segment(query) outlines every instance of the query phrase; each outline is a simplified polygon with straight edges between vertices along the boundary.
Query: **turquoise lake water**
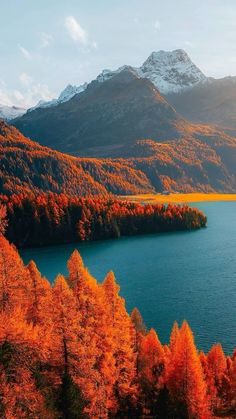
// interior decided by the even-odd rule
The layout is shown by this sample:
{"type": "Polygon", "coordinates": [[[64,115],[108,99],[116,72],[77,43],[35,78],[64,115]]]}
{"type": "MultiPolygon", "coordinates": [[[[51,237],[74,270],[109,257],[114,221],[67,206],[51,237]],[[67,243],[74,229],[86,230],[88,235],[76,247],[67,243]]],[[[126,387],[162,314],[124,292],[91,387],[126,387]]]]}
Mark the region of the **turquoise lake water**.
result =
{"type": "Polygon", "coordinates": [[[139,309],[147,326],[155,328],[162,342],[167,342],[174,319],[180,322],[187,319],[194,333],[195,340],[199,348],[206,350],[216,341],[220,341],[225,351],[229,354],[236,345],[236,201],[224,202],[201,202],[194,205],[203,210],[208,218],[208,225],[206,229],[190,232],[167,233],[123,238],[117,240],[113,240],[22,250],[21,254],[25,262],[34,259],[43,275],[52,281],[58,272],[66,274],[66,262],[70,254],[75,247],[80,251],[85,264],[96,278],[101,281],[108,270],[113,270],[121,289],[120,294],[126,299],[126,306],[129,311],[136,305],[139,309]]]}

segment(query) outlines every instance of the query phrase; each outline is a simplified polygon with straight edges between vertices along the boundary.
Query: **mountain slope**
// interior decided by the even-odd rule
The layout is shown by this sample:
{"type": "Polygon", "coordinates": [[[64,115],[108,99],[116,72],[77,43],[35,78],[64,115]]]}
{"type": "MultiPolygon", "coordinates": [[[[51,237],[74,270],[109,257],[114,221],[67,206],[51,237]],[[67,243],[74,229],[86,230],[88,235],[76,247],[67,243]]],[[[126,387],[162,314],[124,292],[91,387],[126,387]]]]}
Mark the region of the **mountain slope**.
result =
{"type": "Polygon", "coordinates": [[[209,123],[217,125],[236,135],[236,77],[226,77],[222,79],[209,79],[205,82],[194,87],[191,90],[179,92],[178,94],[174,94],[174,93],[167,95],[167,100],[186,118],[192,121],[197,122],[209,123]]]}
{"type": "Polygon", "coordinates": [[[191,124],[182,118],[166,100],[149,80],[141,78],[130,68],[126,68],[119,73],[102,83],[97,81],[90,84],[85,91],[66,102],[51,108],[39,109],[26,114],[22,118],[15,120],[15,125],[21,129],[26,135],[60,151],[76,155],[100,158],[113,158],[113,163],[128,164],[134,171],[138,170],[142,172],[150,187],[158,191],[165,189],[177,191],[223,191],[232,192],[236,191],[236,140],[217,128],[205,125],[191,124]]]}
{"type": "Polygon", "coordinates": [[[10,106],[2,105],[0,103],[0,119],[4,119],[4,120],[8,121],[12,119],[16,118],[23,115],[26,111],[26,109],[14,106],[10,106]]]}
{"type": "Polygon", "coordinates": [[[145,192],[154,190],[146,176],[140,171],[132,167],[129,162],[119,161],[88,159],[81,159],[69,156],[63,154],[42,146],[26,138],[15,128],[0,120],[0,192],[5,194],[17,192],[42,191],[61,193],[62,192],[72,195],[76,194],[83,195],[94,195],[98,194],[107,195],[109,192],[114,193],[123,193],[127,194],[134,193],[145,192]]]}
{"type": "MultiPolygon", "coordinates": [[[[30,112],[38,108],[45,108],[58,105],[58,104],[63,103],[69,100],[74,96],[83,92],[87,87],[87,83],[82,84],[84,85],[78,86],[73,86],[69,83],[63,91],[62,91],[57,99],[53,99],[49,101],[44,101],[40,100],[36,105],[28,109],[27,112],[30,112]]],[[[11,119],[15,118],[13,116],[11,119]]]]}
{"type": "Polygon", "coordinates": [[[168,138],[177,138],[179,134],[176,125],[179,121],[184,123],[181,118],[160,94],[150,81],[140,78],[131,69],[126,69],[102,83],[92,82],[84,92],[68,101],[55,107],[35,110],[14,121],[14,125],[26,135],[39,141],[43,144],[64,152],[82,155],[88,155],[91,149],[91,155],[101,155],[113,156],[114,149],[119,149],[120,145],[127,144],[142,138],[151,138],[155,140],[162,140],[168,138]]]}
{"type": "Polygon", "coordinates": [[[8,193],[34,191],[63,192],[71,195],[76,194],[85,195],[100,194],[105,195],[109,192],[117,194],[130,194],[145,193],[164,190],[189,192],[194,191],[209,191],[236,192],[236,169],[235,165],[236,153],[236,141],[228,136],[219,137],[219,132],[207,127],[199,126],[199,133],[194,125],[182,126],[182,137],[177,141],[156,142],[150,139],[135,141],[127,145],[123,144],[121,152],[125,158],[113,159],[93,159],[72,157],[49,149],[38,144],[24,137],[14,128],[0,121],[0,193],[8,193]]]}
{"type": "MultiPolygon", "coordinates": [[[[111,78],[124,70],[130,70],[138,76],[150,80],[163,95],[187,90],[198,84],[208,79],[206,77],[201,71],[191,60],[187,53],[184,50],[178,49],[171,51],[165,51],[161,50],[157,52],[152,52],[142,65],[138,68],[126,65],[122,66],[116,70],[111,70],[105,69],[97,76],[96,81],[101,83],[111,78]]],[[[79,94],[86,90],[88,83],[84,83],[83,85],[76,86],[68,85],[60,94],[58,98],[47,102],[41,101],[35,106],[29,109],[28,112],[38,108],[42,108],[54,106],[69,100],[74,96],[79,94]]]]}

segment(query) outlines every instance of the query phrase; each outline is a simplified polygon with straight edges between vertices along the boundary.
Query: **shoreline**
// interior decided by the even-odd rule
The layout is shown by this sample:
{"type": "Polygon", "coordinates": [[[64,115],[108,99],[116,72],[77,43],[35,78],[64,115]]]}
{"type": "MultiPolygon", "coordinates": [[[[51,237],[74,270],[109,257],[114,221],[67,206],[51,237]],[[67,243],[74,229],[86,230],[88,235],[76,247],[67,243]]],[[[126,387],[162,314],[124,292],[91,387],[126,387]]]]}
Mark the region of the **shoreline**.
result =
{"type": "Polygon", "coordinates": [[[188,203],[210,201],[236,201],[236,194],[222,193],[171,193],[168,195],[160,193],[152,194],[128,195],[119,195],[119,199],[125,200],[138,203],[138,202],[143,203],[151,203],[149,204],[158,203],[188,203]]]}

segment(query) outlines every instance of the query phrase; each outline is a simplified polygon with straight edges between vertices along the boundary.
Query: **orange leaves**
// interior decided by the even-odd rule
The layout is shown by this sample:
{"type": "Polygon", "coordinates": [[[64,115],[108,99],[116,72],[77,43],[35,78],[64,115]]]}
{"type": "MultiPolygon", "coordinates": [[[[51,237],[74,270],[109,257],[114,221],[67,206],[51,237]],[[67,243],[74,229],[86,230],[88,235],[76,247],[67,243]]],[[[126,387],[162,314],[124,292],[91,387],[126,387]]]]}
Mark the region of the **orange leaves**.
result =
{"type": "Polygon", "coordinates": [[[158,388],[161,384],[162,379],[165,366],[165,354],[164,350],[154,329],[151,329],[146,335],[142,336],[139,351],[139,367],[140,375],[151,383],[153,383],[158,388]]]}
{"type": "Polygon", "coordinates": [[[48,244],[113,238],[128,235],[151,233],[201,228],[206,225],[206,217],[199,210],[187,206],[155,204],[143,205],[115,199],[106,199],[99,197],[88,197],[68,196],[64,194],[42,193],[40,194],[26,194],[14,195],[10,197],[0,196],[0,202],[3,202],[7,209],[7,216],[9,221],[6,233],[8,238],[18,246],[44,245],[48,244]],[[17,222],[21,218],[21,223],[17,222]]]}
{"type": "Polygon", "coordinates": [[[27,294],[30,284],[29,276],[14,246],[9,243],[3,236],[0,236],[0,311],[10,310],[18,306],[23,307],[27,307],[27,294]]]}
{"type": "Polygon", "coordinates": [[[188,413],[188,417],[192,418],[205,419],[209,417],[206,394],[206,386],[204,380],[202,368],[194,342],[192,333],[186,321],[184,321],[178,335],[176,326],[173,334],[172,335],[172,346],[174,349],[170,356],[169,371],[167,377],[167,385],[174,403],[182,403],[188,413]],[[173,346],[173,336],[175,342],[173,346]]]}
{"type": "MultiPolygon", "coordinates": [[[[8,243],[6,239],[0,236],[0,295],[1,299],[0,322],[0,416],[13,419],[24,418],[56,418],[65,416],[76,417],[85,413],[91,418],[126,417],[167,417],[195,419],[207,419],[214,415],[218,416],[231,410],[235,413],[236,399],[236,354],[226,358],[219,344],[213,345],[208,354],[198,353],[194,343],[193,335],[187,321],[179,328],[174,322],[169,344],[162,345],[154,329],[147,331],[138,310],[134,309],[130,316],[126,311],[124,299],[119,295],[119,286],[112,271],[108,272],[102,284],[98,284],[86,268],[78,251],[74,251],[68,261],[68,275],[66,279],[59,273],[52,287],[41,275],[33,261],[24,266],[15,248],[8,243]]],[[[138,213],[143,210],[130,205],[129,209],[138,213]]],[[[169,206],[168,211],[175,211],[175,206],[169,206]]]]}
{"type": "Polygon", "coordinates": [[[4,205],[0,204],[0,235],[3,235],[7,226],[6,213],[7,215],[6,207],[4,205]]]}

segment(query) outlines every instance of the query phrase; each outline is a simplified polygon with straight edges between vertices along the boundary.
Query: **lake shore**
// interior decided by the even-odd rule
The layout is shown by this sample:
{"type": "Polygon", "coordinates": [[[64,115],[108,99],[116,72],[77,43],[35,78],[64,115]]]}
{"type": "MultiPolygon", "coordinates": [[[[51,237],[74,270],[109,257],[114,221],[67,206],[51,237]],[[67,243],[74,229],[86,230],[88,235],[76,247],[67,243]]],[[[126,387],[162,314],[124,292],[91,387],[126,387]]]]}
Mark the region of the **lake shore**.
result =
{"type": "Polygon", "coordinates": [[[135,195],[123,196],[119,196],[120,199],[134,202],[147,203],[188,203],[196,202],[211,201],[232,201],[236,200],[236,194],[212,193],[171,193],[167,195],[165,194],[158,193],[154,194],[145,194],[135,195]]]}

